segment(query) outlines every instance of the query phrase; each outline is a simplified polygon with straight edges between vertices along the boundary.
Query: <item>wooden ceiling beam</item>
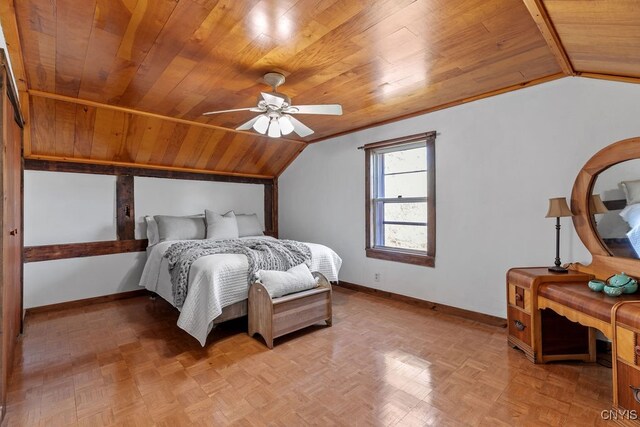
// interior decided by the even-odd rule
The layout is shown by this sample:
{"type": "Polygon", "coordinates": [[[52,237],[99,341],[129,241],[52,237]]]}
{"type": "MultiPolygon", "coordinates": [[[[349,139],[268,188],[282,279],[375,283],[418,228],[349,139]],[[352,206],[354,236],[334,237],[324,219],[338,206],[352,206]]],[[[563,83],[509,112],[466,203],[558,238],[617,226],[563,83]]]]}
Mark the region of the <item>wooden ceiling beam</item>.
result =
{"type": "MultiPolygon", "coordinates": [[[[248,135],[254,138],[268,138],[252,132],[246,131],[242,131],[221,126],[173,117],[114,105],[88,100],[47,92],[31,89],[27,90],[30,96],[66,102],[94,107],[103,108],[126,113],[169,121],[177,123],[234,133],[239,134],[248,135]]],[[[279,137],[278,140],[294,143],[306,146],[306,142],[297,140],[279,137]]]]}
{"type": "Polygon", "coordinates": [[[574,76],[576,73],[553,24],[545,7],[542,0],[523,0],[524,3],[540,31],[543,37],[562,70],[564,74],[574,76]]]}
{"type": "MultiPolygon", "coordinates": [[[[237,177],[264,179],[274,179],[273,175],[256,174],[246,173],[238,173],[223,171],[199,169],[183,167],[176,167],[161,165],[133,163],[133,162],[108,161],[92,159],[68,157],[51,156],[45,155],[32,155],[28,156],[24,156],[25,161],[33,160],[45,162],[64,163],[75,163],[85,165],[108,166],[113,167],[139,169],[143,169],[168,172],[215,175],[237,177]]],[[[28,167],[35,170],[33,166],[28,167]]],[[[178,179],[185,179],[183,177],[178,179]]]]}

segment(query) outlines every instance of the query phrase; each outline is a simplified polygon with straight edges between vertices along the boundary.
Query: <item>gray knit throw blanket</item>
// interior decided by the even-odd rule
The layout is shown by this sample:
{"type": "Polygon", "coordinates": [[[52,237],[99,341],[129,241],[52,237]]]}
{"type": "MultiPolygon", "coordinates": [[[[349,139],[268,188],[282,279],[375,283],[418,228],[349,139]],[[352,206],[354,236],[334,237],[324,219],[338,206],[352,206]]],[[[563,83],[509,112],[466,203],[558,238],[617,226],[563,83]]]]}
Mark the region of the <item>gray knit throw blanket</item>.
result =
{"type": "Polygon", "coordinates": [[[182,307],[188,291],[188,276],[192,264],[201,257],[216,254],[245,254],[249,264],[247,280],[249,286],[255,281],[257,270],[274,270],[285,271],[295,266],[303,263],[310,264],[311,258],[311,252],[308,246],[300,242],[289,240],[243,239],[231,239],[227,240],[195,240],[183,241],[172,244],[163,256],[168,259],[175,307],[182,307]]]}

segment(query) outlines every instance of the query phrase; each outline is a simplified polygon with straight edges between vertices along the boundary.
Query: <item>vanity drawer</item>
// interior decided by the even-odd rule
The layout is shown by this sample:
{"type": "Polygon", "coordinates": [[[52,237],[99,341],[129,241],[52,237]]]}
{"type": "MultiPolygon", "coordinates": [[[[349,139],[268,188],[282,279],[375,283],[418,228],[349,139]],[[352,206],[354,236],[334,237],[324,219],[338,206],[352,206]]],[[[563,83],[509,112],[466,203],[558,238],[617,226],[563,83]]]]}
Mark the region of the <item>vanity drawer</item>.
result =
{"type": "Polygon", "coordinates": [[[508,306],[508,330],[510,335],[518,339],[531,347],[531,316],[512,306],[508,306]]]}
{"type": "Polygon", "coordinates": [[[508,299],[509,304],[520,308],[524,310],[528,313],[531,313],[531,295],[529,290],[522,287],[509,284],[508,299]]]}
{"type": "Polygon", "coordinates": [[[617,405],[622,408],[630,410],[637,410],[640,414],[640,370],[628,365],[622,361],[617,361],[617,401],[618,399],[617,405]]]}
{"type": "Polygon", "coordinates": [[[630,330],[616,325],[616,345],[617,357],[631,365],[637,366],[640,358],[640,344],[638,334],[630,330]]]}

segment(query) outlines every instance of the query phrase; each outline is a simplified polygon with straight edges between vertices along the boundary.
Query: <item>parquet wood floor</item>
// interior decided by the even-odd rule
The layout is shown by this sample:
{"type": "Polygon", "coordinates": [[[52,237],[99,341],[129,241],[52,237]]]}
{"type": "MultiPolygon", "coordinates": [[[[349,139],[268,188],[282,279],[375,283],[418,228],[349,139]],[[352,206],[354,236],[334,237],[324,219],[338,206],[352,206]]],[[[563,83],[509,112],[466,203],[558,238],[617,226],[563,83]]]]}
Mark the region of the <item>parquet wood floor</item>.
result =
{"type": "Polygon", "coordinates": [[[352,291],[339,290],[334,293],[334,327],[317,326],[277,340],[274,350],[268,350],[263,343],[246,335],[246,320],[231,321],[213,332],[205,349],[176,326],[177,312],[164,301],[141,297],[50,313],[29,315],[18,351],[17,364],[10,384],[8,411],[4,426],[61,425],[96,426],[264,425],[287,426],[321,425],[440,426],[501,426],[524,425],[580,426],[606,424],[600,420],[600,411],[609,408],[611,400],[611,370],[598,365],[575,363],[533,365],[519,352],[507,346],[505,330],[352,291]]]}

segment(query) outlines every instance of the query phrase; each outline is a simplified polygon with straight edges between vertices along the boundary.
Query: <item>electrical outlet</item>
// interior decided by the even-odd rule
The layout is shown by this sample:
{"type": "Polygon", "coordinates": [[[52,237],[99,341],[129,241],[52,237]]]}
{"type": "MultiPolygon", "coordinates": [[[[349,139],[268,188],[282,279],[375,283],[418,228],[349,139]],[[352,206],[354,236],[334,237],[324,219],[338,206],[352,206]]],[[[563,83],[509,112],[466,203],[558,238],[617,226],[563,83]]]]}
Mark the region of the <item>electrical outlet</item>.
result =
{"type": "Polygon", "coordinates": [[[374,281],[376,282],[380,282],[381,276],[381,274],[379,273],[374,273],[374,281]]]}

